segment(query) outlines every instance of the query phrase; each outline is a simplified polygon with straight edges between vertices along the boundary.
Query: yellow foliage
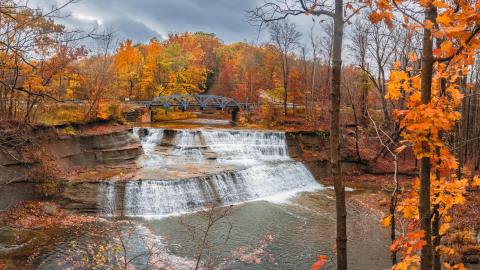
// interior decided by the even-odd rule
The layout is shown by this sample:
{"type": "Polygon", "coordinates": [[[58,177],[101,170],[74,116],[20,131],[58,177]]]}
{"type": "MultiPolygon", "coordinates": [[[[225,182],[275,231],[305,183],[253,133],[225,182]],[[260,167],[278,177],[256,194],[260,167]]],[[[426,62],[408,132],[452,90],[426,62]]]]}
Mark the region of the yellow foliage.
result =
{"type": "Polygon", "coordinates": [[[445,13],[438,15],[437,20],[437,22],[443,25],[450,25],[450,24],[452,21],[451,15],[450,14],[445,12],[445,13]]]}
{"type": "Polygon", "coordinates": [[[386,217],[382,219],[382,225],[385,227],[389,227],[391,223],[392,217],[393,216],[390,215],[386,216],[386,217]]]}
{"type": "Polygon", "coordinates": [[[480,186],[480,177],[478,176],[474,176],[473,181],[473,185],[476,186],[480,186]]]}
{"type": "Polygon", "coordinates": [[[181,120],[188,119],[197,118],[197,114],[188,111],[184,112],[180,111],[181,112],[172,112],[174,111],[166,112],[166,111],[162,109],[157,109],[159,110],[155,110],[154,117],[154,121],[166,121],[181,120]]]}
{"type": "Polygon", "coordinates": [[[439,234],[441,235],[445,235],[450,227],[450,224],[449,223],[445,223],[441,225],[439,230],[439,234]]]}

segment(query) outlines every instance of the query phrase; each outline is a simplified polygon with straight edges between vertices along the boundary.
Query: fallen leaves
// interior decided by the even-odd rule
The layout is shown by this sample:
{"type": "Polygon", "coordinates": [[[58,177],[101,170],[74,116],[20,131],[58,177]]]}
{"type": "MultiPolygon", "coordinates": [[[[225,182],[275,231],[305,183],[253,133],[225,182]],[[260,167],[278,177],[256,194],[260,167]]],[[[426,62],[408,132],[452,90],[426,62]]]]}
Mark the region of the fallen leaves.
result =
{"type": "Polygon", "coordinates": [[[26,229],[32,229],[47,228],[57,226],[64,227],[77,226],[83,223],[93,222],[97,220],[97,218],[78,215],[70,214],[63,210],[56,204],[52,202],[23,201],[11,207],[7,211],[0,213],[0,222],[12,227],[26,229]]]}

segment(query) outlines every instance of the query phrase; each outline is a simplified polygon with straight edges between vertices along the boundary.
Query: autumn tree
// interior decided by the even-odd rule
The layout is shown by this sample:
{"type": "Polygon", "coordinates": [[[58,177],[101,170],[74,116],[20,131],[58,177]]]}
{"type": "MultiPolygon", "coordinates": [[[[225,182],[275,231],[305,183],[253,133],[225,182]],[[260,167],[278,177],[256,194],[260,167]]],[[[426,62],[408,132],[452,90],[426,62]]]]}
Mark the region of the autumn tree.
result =
{"type": "MultiPolygon", "coordinates": [[[[406,99],[405,109],[396,111],[403,129],[402,138],[410,144],[417,158],[421,160],[420,176],[417,184],[408,199],[409,203],[404,202],[401,211],[410,219],[418,219],[419,227],[413,226],[407,236],[395,243],[395,248],[401,246],[405,249],[403,260],[395,267],[399,268],[419,266],[421,270],[441,269],[439,255],[444,250],[437,239],[447,232],[450,219],[449,211],[453,205],[463,203],[466,181],[452,174],[459,166],[444,138],[445,134],[452,131],[456,120],[460,118],[458,110],[462,96],[459,81],[466,76],[473,62],[475,52],[480,43],[478,39],[479,26],[479,5],[473,2],[463,1],[458,2],[442,1],[421,1],[403,2],[382,0],[374,2],[374,8],[369,18],[374,22],[383,21],[392,29],[395,14],[402,14],[405,28],[412,31],[423,30],[421,72],[413,72],[412,66],[402,70],[400,62],[396,64],[387,87],[387,97],[392,100],[406,99]],[[414,200],[418,200],[418,209],[407,207],[414,200]],[[420,258],[415,254],[415,250],[421,250],[420,258]],[[423,18],[418,18],[417,12],[423,13],[423,18]],[[438,233],[432,236],[432,231],[438,233]],[[441,227],[441,221],[445,226],[441,227]]],[[[462,266],[452,266],[458,269],[462,266]]]]}
{"type": "Polygon", "coordinates": [[[118,87],[121,89],[127,89],[125,96],[129,98],[133,98],[134,90],[138,84],[140,79],[141,63],[140,55],[137,50],[133,45],[131,39],[121,43],[114,57],[114,67],[116,74],[116,80],[118,80],[118,87]]]}
{"type": "MultiPolygon", "coordinates": [[[[309,37],[312,54],[312,60],[311,76],[310,97],[308,98],[310,101],[310,110],[312,115],[315,109],[314,104],[316,98],[317,80],[317,76],[320,57],[319,56],[322,51],[322,40],[319,36],[314,33],[315,27],[315,22],[310,29],[310,33],[309,37]]],[[[329,51],[329,49],[326,50],[329,51]]]]}
{"type": "Polygon", "coordinates": [[[218,66],[218,75],[212,85],[210,93],[232,97],[245,102],[261,102],[261,93],[267,94],[275,89],[281,87],[281,71],[279,67],[279,59],[280,51],[275,46],[267,44],[268,45],[257,46],[242,42],[238,42],[223,46],[217,50],[218,66]]]}
{"type": "Polygon", "coordinates": [[[167,75],[166,66],[165,68],[162,66],[160,57],[165,49],[164,45],[159,41],[157,39],[153,38],[146,44],[139,46],[138,50],[141,54],[142,64],[141,70],[140,85],[137,95],[139,99],[147,98],[151,98],[159,94],[164,88],[169,79],[167,75]]]}
{"type": "Polygon", "coordinates": [[[47,100],[58,102],[58,97],[51,87],[56,78],[71,64],[80,57],[84,55],[85,51],[73,43],[89,35],[78,31],[66,31],[63,25],[55,23],[54,19],[63,8],[74,1],[67,1],[63,6],[55,7],[48,11],[44,11],[32,8],[26,3],[19,3],[15,1],[6,0],[1,3],[0,10],[1,29],[0,38],[0,60],[2,64],[0,69],[0,110],[2,117],[15,118],[21,113],[25,122],[29,122],[34,109],[47,100]]]}
{"type": "Polygon", "coordinates": [[[369,79],[367,73],[369,68],[368,65],[367,52],[368,42],[369,44],[368,35],[368,26],[362,21],[356,20],[354,24],[350,38],[351,42],[350,48],[352,52],[356,62],[362,71],[360,75],[361,78],[358,92],[359,100],[359,121],[363,126],[367,125],[368,121],[367,113],[368,107],[368,101],[369,79]]]}
{"type": "Polygon", "coordinates": [[[104,118],[103,115],[99,115],[101,106],[106,106],[105,102],[109,95],[116,95],[110,91],[112,88],[114,76],[114,61],[112,56],[115,45],[115,38],[113,34],[106,32],[102,37],[97,40],[94,54],[88,58],[79,63],[78,70],[78,87],[77,91],[82,91],[84,100],[87,102],[87,108],[83,118],[86,121],[96,117],[104,118]]]}
{"type": "Polygon", "coordinates": [[[207,72],[206,77],[206,81],[204,87],[204,91],[207,92],[213,84],[217,75],[218,75],[219,70],[217,58],[217,50],[224,44],[215,34],[211,33],[199,32],[194,33],[194,37],[197,42],[204,53],[202,60],[202,65],[206,68],[207,72]]]}

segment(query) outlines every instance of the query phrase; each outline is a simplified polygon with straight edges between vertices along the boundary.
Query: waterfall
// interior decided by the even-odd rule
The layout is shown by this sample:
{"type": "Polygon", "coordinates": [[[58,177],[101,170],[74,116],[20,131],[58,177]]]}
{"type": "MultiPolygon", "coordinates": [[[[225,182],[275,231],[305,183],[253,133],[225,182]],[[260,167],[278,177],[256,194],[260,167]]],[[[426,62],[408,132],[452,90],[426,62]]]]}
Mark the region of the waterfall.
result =
{"type": "Polygon", "coordinates": [[[195,161],[199,162],[204,159],[203,155],[200,149],[202,146],[202,144],[199,132],[191,131],[182,131],[176,135],[175,140],[175,147],[172,152],[174,156],[180,157],[181,159],[195,162],[195,161]]]}
{"type": "Polygon", "coordinates": [[[255,163],[261,161],[272,161],[289,160],[288,151],[284,132],[266,132],[244,131],[204,131],[203,134],[208,147],[219,155],[218,162],[223,163],[227,163],[231,162],[236,163],[255,163]]]}
{"type": "Polygon", "coordinates": [[[225,130],[185,130],[170,132],[168,137],[162,129],[134,129],[135,134],[140,138],[145,153],[140,162],[141,166],[162,168],[167,166],[191,163],[197,167],[211,165],[224,169],[217,173],[206,174],[202,176],[183,179],[164,180],[161,173],[154,179],[134,181],[129,181],[125,183],[110,183],[102,185],[99,191],[105,198],[98,200],[101,208],[116,207],[122,204],[122,211],[103,210],[104,214],[120,212],[128,216],[160,216],[197,211],[212,206],[237,204],[248,201],[270,198],[277,196],[288,196],[299,192],[323,188],[304,165],[290,158],[284,132],[269,132],[225,130]],[[116,199],[124,198],[122,203],[117,203],[116,199]],[[125,185],[122,189],[115,189],[120,185],[125,185]],[[121,190],[123,194],[116,195],[121,190]]]}
{"type": "Polygon", "coordinates": [[[260,165],[236,172],[224,172],[205,177],[168,181],[157,181],[153,180],[128,182],[125,189],[125,201],[124,212],[130,216],[143,216],[166,215],[174,213],[184,213],[203,209],[210,206],[210,204],[229,205],[271,196],[286,192],[291,193],[318,188],[319,186],[311,174],[300,162],[290,162],[273,165],[260,165]]]}
{"type": "Polygon", "coordinates": [[[115,214],[115,210],[117,209],[116,200],[116,191],[115,184],[111,182],[102,182],[99,187],[99,191],[97,197],[98,204],[102,206],[101,209],[101,214],[107,216],[114,216],[115,214]]]}
{"type": "Polygon", "coordinates": [[[145,129],[134,128],[133,133],[140,139],[142,146],[145,155],[140,159],[140,164],[145,167],[155,167],[160,165],[165,162],[161,155],[156,152],[156,148],[162,141],[164,134],[163,129],[147,129],[148,133],[141,134],[140,132],[145,129]]]}

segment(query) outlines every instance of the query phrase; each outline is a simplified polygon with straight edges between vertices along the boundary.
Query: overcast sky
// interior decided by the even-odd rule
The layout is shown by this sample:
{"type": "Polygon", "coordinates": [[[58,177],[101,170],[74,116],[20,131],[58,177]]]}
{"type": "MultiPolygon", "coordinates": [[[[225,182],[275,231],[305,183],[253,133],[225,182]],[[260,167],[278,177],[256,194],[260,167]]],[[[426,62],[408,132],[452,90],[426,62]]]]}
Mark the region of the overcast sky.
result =
{"type": "MultiPolygon", "coordinates": [[[[166,37],[169,32],[192,32],[201,31],[214,33],[226,43],[239,41],[256,42],[263,42],[268,40],[268,33],[264,32],[259,37],[257,29],[246,21],[245,14],[246,10],[252,9],[263,0],[80,0],[76,3],[71,4],[62,12],[70,15],[61,22],[69,27],[87,29],[97,28],[102,29],[112,29],[120,40],[131,39],[137,42],[145,42],[154,37],[162,39],[166,37]]],[[[292,20],[299,26],[299,30],[304,34],[303,40],[307,38],[312,19],[305,16],[298,16],[292,20]]],[[[60,6],[67,0],[32,0],[29,2],[36,6],[48,9],[55,5],[60,6]]]]}

